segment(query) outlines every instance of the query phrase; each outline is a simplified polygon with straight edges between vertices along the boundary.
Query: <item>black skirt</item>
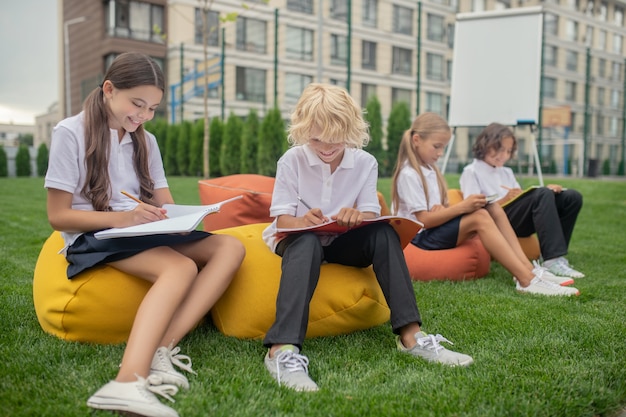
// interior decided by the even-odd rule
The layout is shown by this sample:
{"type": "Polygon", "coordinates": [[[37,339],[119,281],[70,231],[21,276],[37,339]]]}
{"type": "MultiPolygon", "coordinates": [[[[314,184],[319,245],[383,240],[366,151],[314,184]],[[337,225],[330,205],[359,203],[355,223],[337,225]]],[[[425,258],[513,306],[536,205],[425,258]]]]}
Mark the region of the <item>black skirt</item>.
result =
{"type": "Polygon", "coordinates": [[[95,231],[82,234],[67,250],[66,258],[69,263],[67,270],[68,279],[72,278],[91,267],[125,259],[148,249],[163,246],[172,246],[197,241],[209,237],[211,233],[200,231],[193,231],[187,234],[163,234],[144,236],[129,237],[99,240],[94,237],[95,231]]]}

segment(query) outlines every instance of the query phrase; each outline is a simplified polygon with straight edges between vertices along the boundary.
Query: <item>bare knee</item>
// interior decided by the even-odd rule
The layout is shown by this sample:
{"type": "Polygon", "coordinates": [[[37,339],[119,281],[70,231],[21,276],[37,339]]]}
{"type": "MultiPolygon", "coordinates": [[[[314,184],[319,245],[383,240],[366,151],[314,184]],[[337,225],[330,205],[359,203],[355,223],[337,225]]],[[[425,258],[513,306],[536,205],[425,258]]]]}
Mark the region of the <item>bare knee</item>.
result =
{"type": "Polygon", "coordinates": [[[464,216],[463,220],[475,230],[482,229],[486,228],[494,224],[493,220],[491,216],[487,210],[483,209],[480,209],[464,216]]]}
{"type": "Polygon", "coordinates": [[[217,247],[220,253],[220,257],[223,256],[239,264],[243,261],[246,253],[246,250],[242,242],[236,238],[232,236],[226,235],[215,235],[211,238],[215,240],[211,243],[217,247]]]}

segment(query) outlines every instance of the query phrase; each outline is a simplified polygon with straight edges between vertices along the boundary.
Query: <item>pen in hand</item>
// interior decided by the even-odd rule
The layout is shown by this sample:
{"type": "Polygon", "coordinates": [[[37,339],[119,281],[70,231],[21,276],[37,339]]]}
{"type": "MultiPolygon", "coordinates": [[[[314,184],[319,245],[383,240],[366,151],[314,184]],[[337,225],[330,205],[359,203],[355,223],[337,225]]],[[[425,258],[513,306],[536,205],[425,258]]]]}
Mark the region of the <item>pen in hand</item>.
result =
{"type": "Polygon", "coordinates": [[[297,198],[308,210],[312,210],[312,207],[307,203],[299,196],[297,196],[297,198]]]}
{"type": "MultiPolygon", "coordinates": [[[[131,194],[127,192],[122,190],[121,193],[127,197],[138,203],[143,203],[142,201],[135,197],[131,194]]],[[[168,216],[166,215],[163,216],[165,217],[163,218],[168,219],[168,216]]]]}

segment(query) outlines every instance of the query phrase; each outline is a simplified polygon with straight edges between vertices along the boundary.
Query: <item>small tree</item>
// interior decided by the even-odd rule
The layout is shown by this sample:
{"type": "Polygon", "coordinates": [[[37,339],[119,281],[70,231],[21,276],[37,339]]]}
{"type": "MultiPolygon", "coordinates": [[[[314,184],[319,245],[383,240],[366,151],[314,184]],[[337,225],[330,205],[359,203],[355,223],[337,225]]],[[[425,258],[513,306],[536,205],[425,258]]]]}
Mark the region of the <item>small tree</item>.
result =
{"type": "Polygon", "coordinates": [[[20,145],[17,152],[15,161],[16,165],[16,175],[19,177],[26,177],[31,176],[32,171],[31,166],[30,155],[28,146],[24,145],[20,145]]]}
{"type": "Polygon", "coordinates": [[[179,129],[179,125],[175,124],[170,124],[167,129],[166,136],[164,163],[165,172],[169,175],[179,175],[179,170],[177,165],[176,154],[178,135],[179,129]]]}
{"type": "Polygon", "coordinates": [[[211,122],[209,127],[210,137],[209,151],[210,177],[217,177],[221,176],[220,162],[220,154],[223,135],[224,125],[219,117],[214,117],[211,122]]]}
{"type": "Polygon", "coordinates": [[[387,176],[389,172],[388,169],[388,162],[387,153],[383,146],[383,127],[380,101],[376,96],[371,96],[368,100],[366,108],[365,118],[369,125],[370,142],[365,149],[376,158],[378,162],[378,171],[380,177],[387,176]]]}
{"type": "Polygon", "coordinates": [[[259,130],[259,119],[255,109],[251,109],[249,114],[243,127],[241,150],[241,156],[240,173],[257,173],[257,167],[258,138],[259,130]]]}
{"type": "Polygon", "coordinates": [[[606,158],[603,162],[602,170],[602,174],[607,176],[610,175],[611,175],[611,165],[609,160],[607,159],[606,158]]]}
{"type": "Polygon", "coordinates": [[[154,119],[144,124],[144,129],[154,135],[157,141],[163,162],[165,159],[166,146],[168,125],[167,121],[163,118],[157,118],[159,119],[154,119]]]}
{"type": "Polygon", "coordinates": [[[625,165],[624,160],[622,160],[619,162],[617,174],[619,176],[624,176],[625,174],[625,165]]]}
{"type": "Polygon", "coordinates": [[[258,153],[257,158],[258,173],[262,175],[274,177],[276,174],[276,164],[278,160],[283,153],[287,146],[286,134],[283,120],[279,109],[275,107],[268,112],[262,122],[259,137],[258,153]]]}
{"type": "Polygon", "coordinates": [[[8,177],[8,158],[5,150],[3,146],[0,145],[0,177],[8,177]]]}
{"type": "Polygon", "coordinates": [[[198,119],[191,127],[189,151],[189,174],[195,176],[201,177],[203,172],[203,145],[204,123],[204,119],[198,119]]]}
{"type": "Polygon", "coordinates": [[[47,144],[43,143],[38,147],[37,158],[37,176],[45,176],[46,172],[47,172],[49,155],[47,144]]]}
{"type": "Polygon", "coordinates": [[[398,102],[393,105],[389,116],[387,128],[387,152],[389,157],[390,165],[394,167],[397,157],[400,143],[404,133],[411,125],[411,117],[409,107],[406,102],[398,102]]]}
{"type": "Polygon", "coordinates": [[[220,168],[223,175],[230,175],[240,173],[241,151],[241,137],[243,129],[243,123],[241,119],[233,113],[231,111],[224,129],[223,139],[220,152],[220,168]]]}

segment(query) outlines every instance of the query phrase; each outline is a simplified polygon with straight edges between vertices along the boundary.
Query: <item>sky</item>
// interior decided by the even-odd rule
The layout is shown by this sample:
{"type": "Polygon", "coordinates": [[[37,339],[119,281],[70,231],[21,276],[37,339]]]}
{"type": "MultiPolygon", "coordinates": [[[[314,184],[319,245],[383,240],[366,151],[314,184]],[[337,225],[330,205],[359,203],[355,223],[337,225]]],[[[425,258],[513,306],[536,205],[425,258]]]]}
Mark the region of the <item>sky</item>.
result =
{"type": "Polygon", "coordinates": [[[35,116],[48,112],[48,108],[59,99],[58,60],[59,39],[57,39],[57,0],[1,0],[0,8],[0,123],[35,124],[35,116]]]}

